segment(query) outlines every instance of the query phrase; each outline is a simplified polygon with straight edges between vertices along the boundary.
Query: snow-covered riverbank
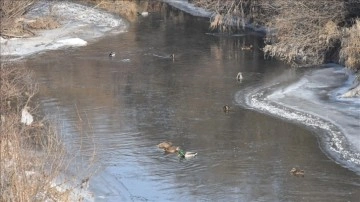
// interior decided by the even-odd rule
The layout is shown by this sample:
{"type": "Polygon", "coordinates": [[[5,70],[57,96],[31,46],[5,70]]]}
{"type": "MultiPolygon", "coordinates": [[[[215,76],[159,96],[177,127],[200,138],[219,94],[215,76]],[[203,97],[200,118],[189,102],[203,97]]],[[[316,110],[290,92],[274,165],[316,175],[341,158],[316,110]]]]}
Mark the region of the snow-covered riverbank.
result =
{"type": "Polygon", "coordinates": [[[270,114],[297,124],[303,125],[313,131],[318,135],[320,145],[322,149],[331,159],[360,174],[360,133],[360,98],[344,98],[340,95],[352,87],[355,77],[350,71],[340,66],[333,64],[329,64],[319,69],[310,70],[299,76],[294,70],[288,70],[283,75],[279,75],[278,78],[247,90],[246,92],[238,92],[235,99],[240,104],[262,112],[270,114]]]}
{"type": "Polygon", "coordinates": [[[1,55],[10,58],[21,58],[40,52],[68,47],[85,46],[89,42],[108,34],[120,33],[127,31],[127,24],[125,20],[117,16],[101,11],[97,9],[70,2],[50,1],[40,1],[34,5],[32,10],[24,17],[24,21],[33,21],[38,18],[51,15],[60,21],[61,26],[59,28],[50,30],[43,30],[36,32],[37,36],[29,38],[17,38],[7,39],[1,38],[1,55]]]}

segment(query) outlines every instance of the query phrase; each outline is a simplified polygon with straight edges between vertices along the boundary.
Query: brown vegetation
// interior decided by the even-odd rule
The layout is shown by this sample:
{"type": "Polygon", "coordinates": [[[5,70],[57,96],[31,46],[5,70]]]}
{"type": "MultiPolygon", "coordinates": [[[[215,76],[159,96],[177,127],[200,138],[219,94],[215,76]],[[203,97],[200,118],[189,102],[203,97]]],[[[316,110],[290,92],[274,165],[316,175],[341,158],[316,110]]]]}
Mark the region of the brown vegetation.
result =
{"type": "Polygon", "coordinates": [[[113,13],[119,14],[124,17],[128,20],[130,21],[134,21],[138,18],[138,13],[140,13],[144,11],[147,11],[148,3],[150,2],[146,1],[130,0],[123,1],[125,0],[120,0],[116,1],[112,0],[77,0],[80,2],[89,3],[95,7],[100,8],[113,13]]]}
{"type": "Polygon", "coordinates": [[[23,66],[1,63],[0,76],[0,107],[1,111],[0,118],[0,168],[0,201],[72,201],[81,197],[73,193],[76,186],[80,189],[81,185],[77,185],[73,186],[74,182],[80,179],[70,177],[60,178],[62,176],[73,159],[69,158],[55,127],[48,122],[38,117],[43,117],[38,113],[37,106],[33,103],[38,89],[32,78],[32,73],[23,66]],[[35,117],[34,122],[29,125],[21,124],[21,110],[26,106],[30,106],[30,113],[35,117]],[[64,184],[70,185],[66,190],[64,184]]]}
{"type": "Polygon", "coordinates": [[[356,69],[360,69],[360,19],[357,19],[354,25],[348,28],[344,29],[344,33],[345,37],[342,41],[342,48],[340,52],[340,58],[343,64],[344,64],[348,67],[351,67],[356,69]]]}
{"type": "Polygon", "coordinates": [[[344,20],[342,17],[345,12],[345,6],[343,2],[338,0],[334,0],[332,1],[280,1],[275,10],[274,13],[278,13],[273,20],[271,20],[266,24],[270,27],[274,27],[277,31],[272,35],[268,35],[267,41],[268,43],[263,50],[269,55],[278,57],[290,63],[303,65],[304,64],[321,64],[328,61],[338,60],[338,53],[340,46],[342,36],[338,24],[344,20]]]}
{"type": "Polygon", "coordinates": [[[27,26],[31,29],[52,29],[59,28],[60,26],[60,24],[57,19],[51,16],[49,16],[45,17],[39,18],[35,20],[28,23],[27,22],[27,26]]]}
{"type": "Polygon", "coordinates": [[[52,16],[44,16],[40,18],[33,20],[27,20],[22,17],[26,14],[34,3],[39,0],[24,0],[18,1],[0,0],[1,6],[0,13],[1,17],[0,24],[1,22],[0,33],[1,37],[11,38],[15,37],[18,38],[31,37],[37,34],[33,30],[42,29],[52,29],[60,27],[60,24],[58,20],[52,16]]]}
{"type": "Polygon", "coordinates": [[[211,28],[216,28],[222,31],[228,31],[234,29],[244,28],[245,23],[251,23],[268,27],[273,31],[267,32],[266,45],[263,50],[267,55],[279,58],[294,65],[313,65],[331,61],[338,62],[341,56],[340,62],[351,68],[359,69],[358,63],[356,59],[360,51],[359,47],[356,42],[359,41],[359,35],[356,31],[358,26],[354,19],[360,16],[360,0],[352,0],[348,1],[340,0],[316,1],[301,0],[297,1],[275,0],[226,0],[222,1],[216,0],[191,0],[195,5],[203,7],[213,11],[216,13],[211,19],[211,28]]]}
{"type": "Polygon", "coordinates": [[[0,10],[0,14],[1,18],[0,23],[1,23],[0,32],[1,36],[7,36],[11,37],[26,36],[32,35],[30,32],[25,29],[24,28],[21,17],[25,14],[28,10],[36,1],[37,0],[26,0],[18,1],[0,0],[1,7],[0,10]]]}

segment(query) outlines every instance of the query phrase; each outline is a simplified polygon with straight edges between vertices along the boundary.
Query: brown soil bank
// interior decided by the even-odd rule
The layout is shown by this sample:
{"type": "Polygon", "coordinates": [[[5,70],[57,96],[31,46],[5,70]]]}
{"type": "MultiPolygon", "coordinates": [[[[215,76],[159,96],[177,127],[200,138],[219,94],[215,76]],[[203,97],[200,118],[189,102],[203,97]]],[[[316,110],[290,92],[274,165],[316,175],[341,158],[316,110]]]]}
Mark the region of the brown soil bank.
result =
{"type": "Polygon", "coordinates": [[[195,5],[206,8],[215,12],[216,14],[212,19],[212,27],[224,30],[238,29],[249,23],[256,25],[268,27],[272,30],[267,33],[266,41],[266,45],[263,50],[267,55],[279,58],[295,66],[314,65],[330,62],[334,62],[339,63],[355,70],[360,70],[360,0],[338,0],[316,1],[301,0],[297,1],[277,0],[227,0],[223,1],[213,0],[191,0],[195,5]]]}

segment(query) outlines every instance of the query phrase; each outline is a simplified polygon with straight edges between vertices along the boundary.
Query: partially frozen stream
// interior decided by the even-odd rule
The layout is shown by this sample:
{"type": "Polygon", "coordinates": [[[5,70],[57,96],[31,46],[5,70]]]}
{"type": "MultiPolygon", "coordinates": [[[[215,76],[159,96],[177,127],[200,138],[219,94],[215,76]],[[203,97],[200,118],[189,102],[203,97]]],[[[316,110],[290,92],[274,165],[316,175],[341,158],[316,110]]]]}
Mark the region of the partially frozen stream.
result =
{"type": "MultiPolygon", "coordinates": [[[[96,201],[357,201],[360,197],[360,182],[357,151],[359,138],[355,134],[347,136],[358,129],[357,101],[345,102],[337,98],[336,93],[348,79],[345,72],[337,67],[308,71],[294,71],[282,63],[274,60],[266,60],[257,48],[262,46],[262,40],[249,31],[230,36],[208,32],[208,19],[193,17],[160,3],[158,7],[146,19],[140,16],[120,34],[111,34],[89,41],[86,46],[50,51],[30,57],[26,61],[40,82],[41,102],[47,114],[52,115],[61,123],[65,141],[77,159],[81,159],[75,167],[91,164],[97,171],[90,179],[90,189],[96,201]],[[183,161],[175,155],[166,155],[155,146],[163,140],[169,140],[187,150],[198,151],[198,157],[183,161]],[[305,170],[305,178],[298,178],[288,174],[291,167],[299,167],[305,170]],[[348,139],[339,143],[323,132],[332,130],[333,125],[335,137],[348,139]],[[222,108],[226,103],[232,107],[230,113],[224,115],[222,108]],[[243,51],[240,47],[251,44],[256,48],[252,51],[243,51]],[[235,76],[241,70],[245,78],[240,82],[236,81],[235,76]],[[79,132],[78,126],[85,123],[88,127],[79,132]],[[110,51],[116,51],[116,56],[112,58],[107,57],[110,51]],[[171,54],[175,54],[175,60],[163,57],[171,54]],[[307,128],[313,123],[319,126],[307,128]],[[274,113],[285,120],[274,117],[274,113]],[[253,109],[258,109],[265,113],[260,113],[253,109]]],[[[94,26],[95,33],[103,28],[94,26]]],[[[78,37],[86,41],[86,37],[78,37]]]]}

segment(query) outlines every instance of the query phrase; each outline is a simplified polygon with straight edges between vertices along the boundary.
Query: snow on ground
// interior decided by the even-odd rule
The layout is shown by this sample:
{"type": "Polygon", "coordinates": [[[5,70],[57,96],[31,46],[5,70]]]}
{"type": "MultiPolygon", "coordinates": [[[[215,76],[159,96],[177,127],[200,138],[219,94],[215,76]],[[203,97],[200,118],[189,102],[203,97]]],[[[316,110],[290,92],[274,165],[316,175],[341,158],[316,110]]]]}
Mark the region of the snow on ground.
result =
{"type": "Polygon", "coordinates": [[[344,98],[341,95],[352,86],[356,78],[352,72],[336,64],[325,64],[322,68],[309,70],[303,75],[298,78],[296,74],[291,74],[292,70],[286,71],[270,82],[254,88],[244,93],[240,91],[236,94],[235,98],[239,104],[244,104],[256,110],[267,113],[297,123],[302,124],[319,134],[320,144],[323,150],[336,161],[356,172],[360,173],[360,136],[359,132],[360,126],[360,97],[344,98]],[[293,78],[297,78],[295,82],[293,78]],[[245,104],[243,101],[245,96],[245,104]],[[292,80],[292,83],[287,83],[292,80]]]}
{"type": "Polygon", "coordinates": [[[204,9],[199,7],[196,7],[192,4],[187,2],[189,1],[186,0],[162,0],[162,1],[167,3],[172,6],[178,9],[188,13],[194,16],[203,17],[208,17],[210,18],[213,14],[213,13],[204,9]]]}
{"type": "Polygon", "coordinates": [[[37,32],[38,36],[29,38],[24,38],[0,39],[1,51],[1,56],[22,57],[48,50],[53,50],[67,47],[86,46],[88,42],[94,40],[107,34],[125,32],[127,28],[127,23],[121,18],[117,16],[101,11],[97,9],[70,2],[48,1],[40,1],[34,5],[32,10],[25,16],[26,21],[30,21],[40,17],[51,15],[56,17],[59,19],[62,26],[59,28],[51,30],[44,30],[37,32]]]}

